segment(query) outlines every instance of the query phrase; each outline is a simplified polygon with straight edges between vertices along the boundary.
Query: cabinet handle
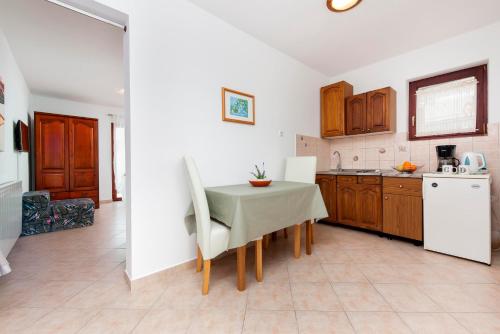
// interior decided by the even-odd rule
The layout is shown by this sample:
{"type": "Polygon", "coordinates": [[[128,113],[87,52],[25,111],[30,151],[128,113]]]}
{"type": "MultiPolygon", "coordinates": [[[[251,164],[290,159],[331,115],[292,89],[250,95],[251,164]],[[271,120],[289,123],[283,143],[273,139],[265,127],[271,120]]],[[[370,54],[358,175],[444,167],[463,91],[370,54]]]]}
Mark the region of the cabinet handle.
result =
{"type": "Polygon", "coordinates": [[[388,200],[388,197],[386,196],[383,198],[386,200],[388,200]]]}
{"type": "Polygon", "coordinates": [[[372,129],[367,129],[367,132],[370,132],[371,130],[372,129]]]}
{"type": "Polygon", "coordinates": [[[399,188],[403,188],[403,185],[399,185],[399,188]]]}

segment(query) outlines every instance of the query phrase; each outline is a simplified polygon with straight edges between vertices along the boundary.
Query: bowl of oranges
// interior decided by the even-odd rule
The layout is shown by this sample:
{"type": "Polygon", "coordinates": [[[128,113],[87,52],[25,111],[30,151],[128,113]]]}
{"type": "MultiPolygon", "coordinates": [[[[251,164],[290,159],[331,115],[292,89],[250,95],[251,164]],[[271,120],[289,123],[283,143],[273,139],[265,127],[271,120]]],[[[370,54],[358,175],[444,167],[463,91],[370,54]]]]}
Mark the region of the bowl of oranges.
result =
{"type": "Polygon", "coordinates": [[[416,171],[416,170],[420,167],[408,161],[404,161],[403,163],[392,168],[401,173],[412,173],[416,171]]]}

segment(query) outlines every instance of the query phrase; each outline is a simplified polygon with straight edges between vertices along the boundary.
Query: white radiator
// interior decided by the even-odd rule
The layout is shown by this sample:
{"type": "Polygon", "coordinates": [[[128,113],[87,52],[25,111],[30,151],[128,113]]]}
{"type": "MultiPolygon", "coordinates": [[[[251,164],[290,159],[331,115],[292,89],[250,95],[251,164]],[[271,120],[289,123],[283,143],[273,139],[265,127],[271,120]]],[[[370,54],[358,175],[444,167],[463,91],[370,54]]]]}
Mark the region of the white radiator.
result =
{"type": "Polygon", "coordinates": [[[22,182],[20,181],[1,184],[0,187],[0,251],[6,258],[20,235],[22,228],[22,182]]]}

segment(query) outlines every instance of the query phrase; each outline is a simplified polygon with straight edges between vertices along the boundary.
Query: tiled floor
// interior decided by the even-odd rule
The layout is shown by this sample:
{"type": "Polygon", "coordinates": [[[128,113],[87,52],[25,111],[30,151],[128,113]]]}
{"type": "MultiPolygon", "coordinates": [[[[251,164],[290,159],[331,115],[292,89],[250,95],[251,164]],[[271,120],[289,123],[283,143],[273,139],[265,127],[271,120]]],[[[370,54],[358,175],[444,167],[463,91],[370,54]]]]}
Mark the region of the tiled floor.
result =
{"type": "Polygon", "coordinates": [[[0,279],[0,333],[262,333],[500,333],[500,254],[495,254],[495,262],[491,267],[426,251],[409,243],[381,238],[376,235],[318,224],[313,256],[292,257],[292,239],[285,240],[282,236],[264,252],[264,283],[257,283],[254,278],[252,248],[247,253],[247,291],[237,292],[235,285],[235,254],[213,261],[209,296],[201,296],[201,273],[195,273],[194,267],[179,270],[174,274],[167,274],[130,293],[123,278],[125,243],[123,203],[104,205],[97,212],[95,225],[89,228],[21,238],[9,257],[14,273],[0,279]]]}

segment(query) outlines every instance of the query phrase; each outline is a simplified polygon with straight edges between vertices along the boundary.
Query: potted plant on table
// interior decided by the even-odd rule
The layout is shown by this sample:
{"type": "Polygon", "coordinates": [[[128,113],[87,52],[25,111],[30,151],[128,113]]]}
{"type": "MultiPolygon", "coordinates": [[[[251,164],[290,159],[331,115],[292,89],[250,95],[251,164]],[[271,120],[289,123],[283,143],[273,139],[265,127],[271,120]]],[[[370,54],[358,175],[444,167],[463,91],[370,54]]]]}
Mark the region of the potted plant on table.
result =
{"type": "Polygon", "coordinates": [[[254,172],[250,172],[255,178],[255,179],[248,180],[250,184],[255,187],[265,187],[270,185],[272,181],[273,180],[268,180],[266,175],[264,163],[262,163],[262,171],[256,164],[255,166],[255,170],[254,172]]]}

